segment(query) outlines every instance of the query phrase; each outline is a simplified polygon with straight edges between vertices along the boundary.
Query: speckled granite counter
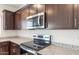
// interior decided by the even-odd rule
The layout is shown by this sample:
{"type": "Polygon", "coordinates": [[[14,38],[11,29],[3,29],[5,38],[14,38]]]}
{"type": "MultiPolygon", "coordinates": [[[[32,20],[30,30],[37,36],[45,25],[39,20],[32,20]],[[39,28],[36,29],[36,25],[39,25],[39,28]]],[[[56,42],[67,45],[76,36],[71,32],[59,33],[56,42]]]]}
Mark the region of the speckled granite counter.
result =
{"type": "Polygon", "coordinates": [[[79,55],[79,50],[75,50],[67,48],[60,47],[55,45],[51,45],[37,52],[43,55],[79,55]]]}
{"type": "Polygon", "coordinates": [[[26,38],[14,37],[10,38],[12,37],[8,38],[0,38],[0,42],[9,41],[13,42],[19,45],[20,45],[20,43],[32,41],[32,38],[26,38]]]}
{"type": "MultiPolygon", "coordinates": [[[[54,45],[51,45],[37,52],[43,55],[79,55],[79,50],[75,50],[71,49],[58,46],[54,45]]],[[[33,40],[33,38],[22,38],[18,37],[15,37],[11,38],[0,38],[0,42],[9,41],[13,42],[19,45],[24,42],[28,42],[33,40]]]]}

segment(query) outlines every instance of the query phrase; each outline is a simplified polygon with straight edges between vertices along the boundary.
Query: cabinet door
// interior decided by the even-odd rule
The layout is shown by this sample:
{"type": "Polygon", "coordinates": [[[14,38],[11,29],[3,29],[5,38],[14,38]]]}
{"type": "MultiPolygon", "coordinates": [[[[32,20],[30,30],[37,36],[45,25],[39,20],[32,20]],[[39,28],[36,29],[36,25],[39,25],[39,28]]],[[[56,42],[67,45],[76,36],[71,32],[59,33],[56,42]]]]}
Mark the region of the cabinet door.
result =
{"type": "Polygon", "coordinates": [[[14,20],[15,22],[14,17],[14,13],[10,11],[6,10],[4,10],[3,13],[3,19],[4,25],[3,23],[4,30],[13,30],[15,25],[14,20]]]}
{"type": "Polygon", "coordinates": [[[26,19],[29,15],[29,10],[27,6],[26,9],[22,10],[21,13],[21,20],[26,20],[26,19]]]}
{"type": "Polygon", "coordinates": [[[15,13],[15,28],[16,30],[20,30],[21,28],[21,11],[20,13],[19,11],[15,13]]]}
{"type": "Polygon", "coordinates": [[[59,4],[49,4],[47,5],[46,6],[46,17],[48,24],[48,28],[46,29],[72,29],[73,27],[73,5],[69,4],[61,4],[63,5],[59,4]]]}
{"type": "Polygon", "coordinates": [[[38,12],[38,13],[45,12],[45,4],[37,4],[38,12]]]}
{"type": "Polygon", "coordinates": [[[34,5],[30,5],[30,15],[33,15],[38,13],[45,12],[45,4],[32,4],[34,5]]]}
{"type": "Polygon", "coordinates": [[[0,55],[9,55],[9,42],[1,42],[0,45],[0,55]]]}
{"type": "Polygon", "coordinates": [[[16,44],[12,42],[10,42],[10,55],[20,55],[20,49],[19,45],[16,44]]]}
{"type": "Polygon", "coordinates": [[[74,29],[79,29],[79,4],[74,4],[74,29]]]}
{"type": "Polygon", "coordinates": [[[33,4],[30,4],[29,7],[29,16],[31,16],[35,14],[37,14],[38,10],[33,4]]]}

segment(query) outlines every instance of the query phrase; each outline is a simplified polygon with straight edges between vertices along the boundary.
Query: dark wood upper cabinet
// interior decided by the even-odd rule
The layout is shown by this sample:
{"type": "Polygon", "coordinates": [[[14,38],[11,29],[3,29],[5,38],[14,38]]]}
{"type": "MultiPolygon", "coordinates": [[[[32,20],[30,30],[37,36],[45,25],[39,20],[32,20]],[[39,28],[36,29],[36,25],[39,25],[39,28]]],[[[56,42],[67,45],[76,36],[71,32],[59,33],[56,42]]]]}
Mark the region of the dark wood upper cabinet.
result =
{"type": "Polygon", "coordinates": [[[37,4],[38,13],[45,12],[45,4],[39,4],[38,6],[37,4]]]}
{"type": "Polygon", "coordinates": [[[26,25],[23,24],[27,22],[27,17],[30,16],[31,16],[38,13],[45,12],[46,26],[47,28],[45,29],[79,29],[79,19],[78,21],[79,17],[79,4],[73,4],[75,5],[71,4],[43,4],[37,5],[39,4],[33,5],[35,4],[31,4],[27,6],[22,9],[15,12],[12,12],[7,10],[3,10],[3,24],[4,30],[15,30],[13,29],[17,30],[26,29],[22,27],[26,25]]]}
{"type": "Polygon", "coordinates": [[[31,4],[29,7],[30,16],[38,13],[45,12],[45,4],[31,4]]]}
{"type": "Polygon", "coordinates": [[[21,11],[21,20],[27,20],[25,19],[29,16],[30,10],[29,12],[29,7],[27,7],[21,11]]]}
{"type": "Polygon", "coordinates": [[[79,29],[79,4],[75,4],[74,7],[74,29],[79,29]]]}
{"type": "Polygon", "coordinates": [[[30,4],[29,7],[29,16],[36,14],[37,14],[37,8],[32,4],[30,4]]]}
{"type": "Polygon", "coordinates": [[[3,23],[4,21],[3,26],[4,28],[2,29],[7,30],[14,30],[15,28],[15,21],[14,16],[14,12],[13,12],[7,10],[3,10],[3,23]]]}
{"type": "Polygon", "coordinates": [[[15,29],[17,30],[21,30],[21,12],[19,11],[15,13],[15,29]]]}
{"type": "Polygon", "coordinates": [[[74,9],[73,5],[69,4],[47,4],[46,7],[46,16],[48,27],[47,29],[73,29],[73,14],[74,11],[73,7],[74,9]]]}
{"type": "Polygon", "coordinates": [[[74,27],[74,5],[70,4],[44,4],[36,5],[30,4],[29,6],[22,10],[21,11],[18,15],[18,12],[16,12],[17,14],[15,16],[15,24],[16,22],[15,28],[17,25],[18,29],[19,29],[23,28],[20,26],[24,26],[22,24],[22,22],[27,22],[23,20],[28,20],[26,18],[29,16],[31,16],[38,13],[43,12],[47,13],[46,14],[45,18],[46,20],[46,25],[47,29],[73,29],[74,27]]]}

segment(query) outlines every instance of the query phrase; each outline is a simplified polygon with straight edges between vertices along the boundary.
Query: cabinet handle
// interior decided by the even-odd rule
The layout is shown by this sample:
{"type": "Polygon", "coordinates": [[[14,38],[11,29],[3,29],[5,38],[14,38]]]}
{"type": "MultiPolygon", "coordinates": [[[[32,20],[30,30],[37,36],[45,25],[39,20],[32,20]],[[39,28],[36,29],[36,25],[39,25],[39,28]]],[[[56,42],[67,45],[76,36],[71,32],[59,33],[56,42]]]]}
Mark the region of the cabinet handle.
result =
{"type": "Polygon", "coordinates": [[[74,25],[76,28],[77,23],[76,25],[77,19],[75,17],[74,21],[75,21],[74,25]]]}
{"type": "Polygon", "coordinates": [[[13,49],[13,52],[15,52],[15,49],[13,49]]]}

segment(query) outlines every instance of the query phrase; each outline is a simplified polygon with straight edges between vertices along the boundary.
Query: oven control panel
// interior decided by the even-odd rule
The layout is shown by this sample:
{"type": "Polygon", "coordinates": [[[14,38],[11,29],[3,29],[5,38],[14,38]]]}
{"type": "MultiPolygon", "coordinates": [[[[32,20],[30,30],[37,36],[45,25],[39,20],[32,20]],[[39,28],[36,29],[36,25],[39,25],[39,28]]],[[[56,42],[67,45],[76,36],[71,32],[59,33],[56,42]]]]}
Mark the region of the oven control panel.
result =
{"type": "Polygon", "coordinates": [[[50,44],[51,42],[51,36],[49,35],[39,35],[35,34],[33,35],[34,43],[37,44],[50,44]]]}

